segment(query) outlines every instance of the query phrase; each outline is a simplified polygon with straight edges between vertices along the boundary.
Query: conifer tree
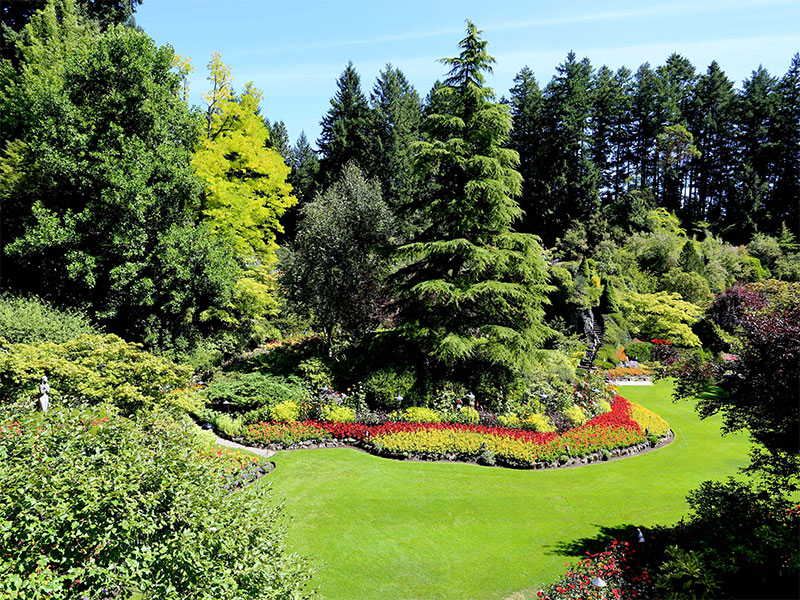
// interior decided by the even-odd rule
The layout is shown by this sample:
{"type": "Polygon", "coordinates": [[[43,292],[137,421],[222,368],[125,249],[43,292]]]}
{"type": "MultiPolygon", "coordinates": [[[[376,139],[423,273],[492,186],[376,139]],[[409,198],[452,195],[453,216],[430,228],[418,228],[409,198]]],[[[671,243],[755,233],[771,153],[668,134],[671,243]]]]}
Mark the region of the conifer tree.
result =
{"type": "Polygon", "coordinates": [[[282,120],[272,123],[265,117],[264,122],[269,134],[267,142],[267,147],[274,149],[284,160],[287,165],[291,166],[293,157],[292,149],[289,142],[288,131],[285,124],[282,120]]]}
{"type": "Polygon", "coordinates": [[[522,215],[515,197],[520,194],[521,178],[516,169],[519,154],[505,147],[512,123],[507,105],[493,103],[493,91],[485,85],[484,73],[490,72],[494,59],[486,53],[486,43],[473,23],[468,20],[466,37],[459,43],[460,56],[441,60],[451,68],[445,81],[433,91],[432,106],[448,108],[448,112],[428,114],[424,122],[425,138],[418,146],[417,168],[436,184],[436,194],[423,208],[428,225],[413,242],[400,248],[396,259],[401,266],[396,274],[399,287],[399,332],[418,343],[427,356],[434,358],[439,367],[454,368],[475,360],[514,370],[531,366],[534,352],[550,332],[542,322],[547,277],[538,237],[512,232],[511,224],[522,215]]]}
{"type": "Polygon", "coordinates": [[[374,158],[375,174],[381,182],[384,200],[396,211],[410,202],[414,190],[413,159],[412,149],[414,143],[418,141],[422,109],[418,94],[400,70],[388,64],[378,77],[371,95],[371,106],[374,113],[375,136],[379,147],[374,158]]]}
{"type": "Polygon", "coordinates": [[[800,53],[794,55],[789,70],[782,78],[778,86],[778,108],[776,134],[776,140],[779,144],[776,168],[776,180],[770,210],[774,223],[773,227],[777,230],[780,222],[786,221],[796,234],[800,235],[800,53]]]}
{"type": "Polygon", "coordinates": [[[320,162],[322,183],[327,185],[337,178],[346,163],[354,161],[370,176],[374,175],[373,162],[376,151],[374,133],[373,115],[361,87],[360,78],[353,64],[349,62],[337,82],[337,92],[330,102],[331,106],[321,122],[322,129],[320,138],[317,143],[322,158],[320,162]]]}
{"type": "Polygon", "coordinates": [[[515,85],[510,90],[511,96],[510,103],[513,125],[509,145],[519,153],[520,159],[519,171],[523,178],[523,185],[520,204],[525,213],[520,230],[532,233],[542,234],[542,222],[547,210],[547,178],[545,155],[545,140],[542,135],[543,123],[543,95],[531,69],[524,67],[516,76],[514,80],[515,85]]]}

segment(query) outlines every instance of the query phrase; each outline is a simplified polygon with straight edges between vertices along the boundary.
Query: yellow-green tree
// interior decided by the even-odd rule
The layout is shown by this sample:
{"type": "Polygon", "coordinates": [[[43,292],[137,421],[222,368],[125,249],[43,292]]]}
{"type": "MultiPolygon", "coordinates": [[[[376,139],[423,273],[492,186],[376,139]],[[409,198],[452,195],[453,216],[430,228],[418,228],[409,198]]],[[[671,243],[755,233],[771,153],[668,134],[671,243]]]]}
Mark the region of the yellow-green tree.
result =
{"type": "Polygon", "coordinates": [[[269,132],[259,113],[260,91],[249,82],[239,96],[234,93],[230,67],[223,63],[219,54],[214,52],[208,66],[212,89],[202,96],[207,104],[205,134],[193,157],[194,168],[204,183],[203,199],[198,209],[200,217],[214,234],[230,240],[245,270],[236,287],[235,311],[216,315],[232,323],[243,318],[249,319],[267,316],[276,309],[273,266],[276,262],[276,234],[283,231],[279,218],[298,201],[292,195],[292,187],[287,181],[290,169],[276,150],[268,147],[269,132]]]}
{"type": "Polygon", "coordinates": [[[206,114],[206,134],[193,158],[193,165],[206,186],[200,210],[201,216],[215,234],[230,238],[238,254],[249,264],[270,265],[275,262],[275,234],[282,231],[279,219],[289,207],[296,203],[291,186],[286,180],[290,170],[276,150],[266,147],[269,133],[259,113],[260,91],[249,82],[239,96],[234,94],[229,67],[223,63],[219,54],[215,53],[208,65],[213,88],[204,98],[208,106],[206,114]]]}

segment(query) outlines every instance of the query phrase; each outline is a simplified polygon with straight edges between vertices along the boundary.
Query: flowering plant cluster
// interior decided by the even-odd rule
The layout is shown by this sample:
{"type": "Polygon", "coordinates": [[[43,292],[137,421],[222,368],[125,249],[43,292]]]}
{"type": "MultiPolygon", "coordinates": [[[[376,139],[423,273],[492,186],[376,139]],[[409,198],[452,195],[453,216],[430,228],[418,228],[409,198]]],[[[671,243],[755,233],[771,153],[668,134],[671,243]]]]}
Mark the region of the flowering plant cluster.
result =
{"type": "Polygon", "coordinates": [[[636,543],[624,542],[614,540],[606,551],[593,554],[587,553],[586,557],[571,567],[567,573],[556,582],[537,592],[538,598],[542,600],[582,600],[586,598],[604,598],[618,600],[652,598],[653,582],[650,574],[640,562],[637,555],[640,551],[636,543]],[[601,587],[596,584],[606,584],[601,587]]]}
{"type": "Polygon", "coordinates": [[[223,489],[236,489],[254,481],[266,474],[268,470],[263,460],[256,456],[226,448],[215,447],[196,451],[197,459],[209,465],[223,483],[223,489]]]}
{"type": "Polygon", "coordinates": [[[645,376],[651,375],[651,369],[644,367],[633,367],[619,366],[605,371],[611,379],[616,379],[622,377],[645,376]]]}
{"type": "Polygon", "coordinates": [[[650,342],[654,344],[661,345],[672,345],[672,342],[668,340],[664,339],[651,339],[650,342]]]}
{"type": "Polygon", "coordinates": [[[262,445],[273,444],[281,444],[288,446],[303,441],[328,439],[332,437],[328,432],[310,422],[262,422],[244,426],[239,434],[243,440],[249,443],[262,445]]]}
{"type": "Polygon", "coordinates": [[[667,423],[647,410],[617,395],[609,411],[593,417],[583,425],[563,432],[539,432],[526,429],[440,422],[417,422],[395,421],[372,426],[361,423],[310,421],[289,424],[281,423],[260,423],[245,427],[242,434],[247,442],[263,444],[277,443],[286,446],[302,441],[328,439],[351,440],[369,450],[381,453],[396,454],[415,453],[431,458],[443,457],[474,460],[484,451],[490,451],[503,462],[515,466],[531,466],[536,463],[556,461],[565,454],[572,456],[584,456],[605,450],[628,447],[645,441],[644,427],[650,427],[653,434],[658,436],[667,423]],[[633,416],[640,415],[648,425],[641,425],[633,416]]]}

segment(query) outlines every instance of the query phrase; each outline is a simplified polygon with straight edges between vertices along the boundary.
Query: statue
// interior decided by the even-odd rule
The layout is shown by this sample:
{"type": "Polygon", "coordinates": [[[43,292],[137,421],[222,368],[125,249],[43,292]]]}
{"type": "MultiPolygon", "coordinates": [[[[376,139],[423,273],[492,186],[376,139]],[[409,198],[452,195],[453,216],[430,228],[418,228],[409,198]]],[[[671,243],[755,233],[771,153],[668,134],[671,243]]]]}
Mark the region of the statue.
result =
{"type": "Polygon", "coordinates": [[[46,412],[49,406],[49,397],[50,387],[48,381],[47,376],[42,376],[41,382],[39,386],[40,397],[38,401],[39,408],[42,412],[46,412]]]}

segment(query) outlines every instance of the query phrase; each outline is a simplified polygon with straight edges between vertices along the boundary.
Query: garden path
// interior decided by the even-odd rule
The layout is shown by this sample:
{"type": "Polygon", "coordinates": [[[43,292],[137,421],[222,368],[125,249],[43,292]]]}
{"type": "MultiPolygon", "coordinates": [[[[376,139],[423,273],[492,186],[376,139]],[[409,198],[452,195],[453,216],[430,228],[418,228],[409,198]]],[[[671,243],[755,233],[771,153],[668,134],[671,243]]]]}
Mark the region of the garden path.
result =
{"type": "Polygon", "coordinates": [[[263,448],[259,448],[243,445],[217,436],[216,439],[217,444],[225,447],[239,449],[243,450],[266,457],[269,457],[275,454],[275,451],[263,448]]]}

